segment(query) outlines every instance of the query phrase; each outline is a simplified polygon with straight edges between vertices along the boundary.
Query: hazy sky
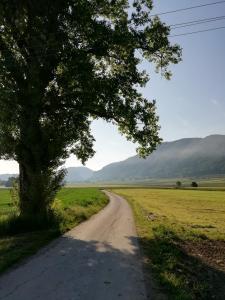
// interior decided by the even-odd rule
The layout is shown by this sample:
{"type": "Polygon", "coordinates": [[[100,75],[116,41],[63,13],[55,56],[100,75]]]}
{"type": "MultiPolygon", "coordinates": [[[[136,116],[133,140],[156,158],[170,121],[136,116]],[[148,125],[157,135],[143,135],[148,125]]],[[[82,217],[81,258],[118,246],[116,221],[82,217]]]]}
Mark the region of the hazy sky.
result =
{"type": "MultiPolygon", "coordinates": [[[[173,75],[172,79],[168,81],[155,74],[151,65],[145,62],[142,64],[150,74],[151,79],[147,85],[143,90],[143,94],[149,99],[156,99],[158,112],[160,117],[161,131],[161,137],[167,141],[174,140],[185,137],[203,137],[212,134],[225,134],[225,28],[223,29],[196,34],[176,37],[171,37],[171,41],[179,43],[183,49],[183,62],[176,66],[172,67],[173,75]]],[[[122,160],[130,156],[135,155],[135,146],[131,143],[126,141],[125,138],[118,134],[117,128],[100,120],[94,122],[92,126],[93,133],[96,139],[95,147],[96,153],[95,157],[88,161],[86,165],[93,169],[99,169],[110,162],[122,160]]],[[[176,13],[162,15],[160,18],[168,24],[173,24],[186,22],[194,20],[221,16],[225,15],[225,3],[214,5],[176,13]]],[[[155,8],[153,13],[165,12],[181,8],[216,2],[212,0],[162,0],[158,1],[154,0],[155,8]]],[[[225,26],[225,19],[218,21],[205,24],[177,29],[171,32],[171,35],[218,27],[225,26]]],[[[8,162],[0,161],[0,173],[13,173],[18,171],[16,162],[8,162]]],[[[78,166],[80,164],[73,156],[66,161],[66,166],[78,166]]]]}

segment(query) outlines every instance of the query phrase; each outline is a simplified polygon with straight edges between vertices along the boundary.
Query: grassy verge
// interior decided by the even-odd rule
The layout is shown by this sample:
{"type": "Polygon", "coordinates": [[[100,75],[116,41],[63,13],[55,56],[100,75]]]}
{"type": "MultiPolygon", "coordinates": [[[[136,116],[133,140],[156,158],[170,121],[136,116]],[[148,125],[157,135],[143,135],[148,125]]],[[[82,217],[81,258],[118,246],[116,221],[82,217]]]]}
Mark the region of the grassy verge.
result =
{"type": "Polygon", "coordinates": [[[220,191],[165,190],[155,189],[115,189],[113,191],[125,197],[129,202],[133,209],[141,245],[146,257],[146,266],[154,275],[164,292],[169,298],[174,300],[203,299],[224,299],[225,291],[224,283],[225,281],[225,200],[224,193],[220,191]]]}
{"type": "Polygon", "coordinates": [[[57,194],[56,205],[56,209],[59,213],[58,222],[47,229],[39,230],[33,230],[28,226],[27,230],[24,230],[24,226],[21,226],[21,222],[12,227],[12,229],[7,228],[8,221],[17,212],[11,200],[9,190],[5,189],[0,189],[0,272],[2,272],[13,264],[30,255],[35,253],[39,248],[46,244],[51,240],[65,232],[96,213],[108,203],[106,196],[97,188],[64,188],[57,194]]]}

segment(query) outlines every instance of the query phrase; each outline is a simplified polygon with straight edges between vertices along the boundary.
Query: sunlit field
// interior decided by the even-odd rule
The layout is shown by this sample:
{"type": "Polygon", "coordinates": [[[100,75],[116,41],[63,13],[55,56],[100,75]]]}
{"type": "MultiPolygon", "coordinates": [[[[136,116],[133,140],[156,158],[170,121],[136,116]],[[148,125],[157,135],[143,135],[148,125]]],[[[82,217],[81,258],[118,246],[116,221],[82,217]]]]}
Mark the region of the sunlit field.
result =
{"type": "Polygon", "coordinates": [[[134,189],[124,188],[122,189],[113,189],[114,192],[123,196],[128,200],[132,207],[134,212],[138,232],[141,244],[148,259],[147,267],[153,271],[158,281],[161,286],[171,299],[220,299],[225,293],[224,283],[225,281],[225,191],[213,191],[170,189],[134,189]]]}
{"type": "Polygon", "coordinates": [[[191,186],[192,181],[197,182],[198,186],[197,190],[216,191],[225,191],[225,176],[220,177],[204,178],[180,178],[156,179],[148,178],[140,180],[126,181],[121,182],[121,181],[102,182],[84,183],[70,184],[67,186],[74,187],[101,187],[106,189],[127,187],[130,188],[141,188],[146,189],[144,188],[169,189],[174,189],[176,186],[176,182],[179,181],[181,182],[181,188],[183,189],[192,190],[196,189],[191,186]]]}

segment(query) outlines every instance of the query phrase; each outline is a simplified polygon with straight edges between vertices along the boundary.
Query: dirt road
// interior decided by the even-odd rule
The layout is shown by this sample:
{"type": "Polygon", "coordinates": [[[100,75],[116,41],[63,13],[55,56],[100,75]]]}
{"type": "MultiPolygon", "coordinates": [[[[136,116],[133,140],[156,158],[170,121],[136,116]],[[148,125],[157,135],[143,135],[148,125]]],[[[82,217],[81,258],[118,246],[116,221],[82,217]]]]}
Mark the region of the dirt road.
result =
{"type": "Polygon", "coordinates": [[[108,192],[106,192],[110,199],[109,205],[99,213],[86,222],[78,226],[43,249],[36,255],[23,264],[0,277],[0,299],[15,300],[85,300],[113,300],[117,299],[130,300],[142,300],[147,299],[135,228],[132,213],[130,208],[126,201],[120,197],[108,192]]]}

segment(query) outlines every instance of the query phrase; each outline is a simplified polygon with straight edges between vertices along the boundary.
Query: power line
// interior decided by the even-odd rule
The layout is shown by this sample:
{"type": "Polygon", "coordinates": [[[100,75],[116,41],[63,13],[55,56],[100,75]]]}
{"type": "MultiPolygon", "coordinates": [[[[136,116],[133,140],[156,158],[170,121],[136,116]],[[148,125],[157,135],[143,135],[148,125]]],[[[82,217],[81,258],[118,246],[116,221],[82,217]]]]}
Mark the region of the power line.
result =
{"type": "Polygon", "coordinates": [[[170,26],[172,30],[179,28],[181,28],[185,27],[198,25],[206,23],[210,23],[216,21],[224,20],[225,18],[225,16],[219,16],[221,17],[217,16],[219,17],[208,18],[200,19],[187,22],[180,23],[169,25],[170,26]]]}
{"type": "MultiPolygon", "coordinates": [[[[221,16],[216,16],[216,17],[200,19],[194,20],[187,22],[172,24],[168,25],[172,30],[180,28],[198,25],[206,23],[210,23],[216,21],[223,20],[225,19],[225,15],[221,16]]],[[[156,14],[150,16],[156,16],[160,15],[173,13],[192,9],[197,8],[208,6],[225,3],[225,0],[221,1],[219,1],[211,3],[199,5],[197,6],[187,7],[182,9],[178,9],[173,11],[169,11],[156,14]]],[[[220,27],[218,28],[206,30],[197,31],[196,33],[201,32],[215,30],[222,28],[224,28],[225,27],[220,27]]],[[[174,35],[170,35],[170,37],[182,35],[185,35],[192,34],[192,32],[188,33],[186,33],[174,35]]],[[[39,46],[37,47],[35,46],[31,48],[33,49],[37,49],[38,48],[42,49],[43,48],[39,46]]],[[[23,39],[19,39],[15,42],[23,41],[23,39]]],[[[6,50],[0,50],[0,52],[4,52],[6,50]]],[[[17,50],[19,49],[14,49],[17,50]]]]}
{"type": "Polygon", "coordinates": [[[204,30],[200,30],[192,32],[183,33],[179,34],[171,35],[168,37],[175,37],[189,35],[200,33],[205,32],[217,30],[225,28],[225,26],[221,26],[221,27],[212,28],[204,30]]]}
{"type": "Polygon", "coordinates": [[[175,10],[163,12],[152,15],[151,15],[152,17],[155,16],[163,15],[168,14],[175,13],[177,12],[190,10],[203,7],[210,6],[214,5],[219,4],[225,3],[225,1],[219,1],[211,3],[210,3],[198,5],[196,6],[188,7],[175,10]]]}
{"type": "MultiPolygon", "coordinates": [[[[183,33],[179,34],[169,35],[169,37],[176,37],[190,35],[196,34],[200,33],[213,31],[223,29],[225,28],[225,26],[220,26],[222,27],[210,28],[205,30],[201,30],[190,32],[183,33]]],[[[42,58],[44,58],[48,56],[48,57],[50,56],[61,55],[62,53],[63,52],[57,53],[55,53],[55,50],[57,49],[51,49],[52,54],[48,53],[49,54],[44,53],[42,58]]],[[[37,58],[37,57],[32,55],[33,56],[29,56],[29,58],[37,58]]],[[[1,52],[4,52],[4,50],[1,50],[0,53],[1,55],[1,52]]],[[[38,54],[38,59],[39,57],[40,59],[40,54],[38,54]]]]}
{"type": "MultiPolygon", "coordinates": [[[[167,37],[176,37],[190,35],[206,32],[213,31],[221,29],[224,29],[225,27],[225,26],[221,26],[221,27],[212,28],[204,30],[200,30],[191,32],[182,33],[180,34],[170,35],[167,37]]],[[[63,54],[61,52],[59,53],[55,53],[55,49],[51,49],[51,55],[50,53],[46,54],[42,54],[44,55],[41,57],[40,54],[37,54],[37,56],[30,55],[29,58],[41,58],[39,57],[44,58],[51,56],[59,55],[63,54]]],[[[0,53],[4,51],[5,50],[1,50],[0,53]]]]}
{"type": "MultiPolygon", "coordinates": [[[[45,53],[37,53],[37,55],[29,55],[29,59],[33,57],[34,58],[44,58],[48,56],[52,56],[61,55],[63,54],[63,49],[60,49],[53,48],[45,50],[45,53]]],[[[177,34],[169,35],[169,37],[174,37],[190,35],[200,33],[218,30],[220,29],[224,29],[225,27],[225,26],[221,26],[221,27],[212,28],[190,32],[182,33],[177,34]]],[[[221,16],[219,17],[209,18],[191,21],[190,22],[174,24],[168,26],[176,26],[180,25],[185,24],[189,25],[189,23],[195,23],[192,25],[197,25],[201,23],[196,23],[205,20],[209,20],[214,19],[212,20],[219,18],[225,18],[225,16],[221,16]]],[[[0,56],[1,58],[1,53],[8,52],[8,50],[2,49],[0,51],[0,56]]],[[[42,47],[41,46],[37,46],[39,47],[27,48],[30,49],[42,49],[42,47]]],[[[174,29],[180,28],[186,26],[179,26],[181,27],[171,28],[174,29]]],[[[23,57],[23,54],[19,53],[13,53],[16,54],[21,54],[23,57]]],[[[16,52],[20,49],[14,49],[16,52]]]]}

